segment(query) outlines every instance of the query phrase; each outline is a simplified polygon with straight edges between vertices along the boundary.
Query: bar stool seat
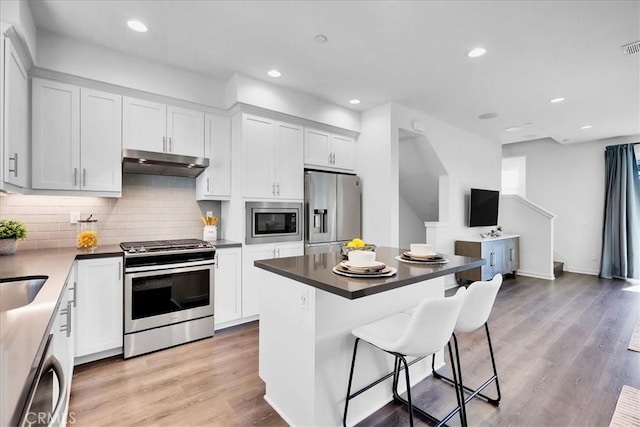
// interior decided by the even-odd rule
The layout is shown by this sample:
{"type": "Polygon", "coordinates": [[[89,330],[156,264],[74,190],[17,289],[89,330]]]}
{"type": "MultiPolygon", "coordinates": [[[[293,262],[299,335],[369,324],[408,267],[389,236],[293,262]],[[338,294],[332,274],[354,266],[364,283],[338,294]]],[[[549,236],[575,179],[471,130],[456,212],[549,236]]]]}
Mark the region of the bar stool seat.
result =
{"type": "MultiPolygon", "coordinates": [[[[439,420],[420,409],[413,406],[411,399],[411,390],[409,374],[409,366],[414,363],[441,350],[447,345],[452,363],[453,375],[456,379],[456,371],[453,362],[453,353],[449,342],[464,300],[466,289],[461,287],[454,297],[443,298],[429,298],[424,300],[418,305],[413,313],[401,312],[353,329],[352,334],[356,337],[353,354],[344,411],[343,423],[346,427],[347,414],[349,401],[388,378],[393,377],[393,393],[395,399],[407,405],[409,413],[410,425],[413,426],[413,412],[417,412],[431,421],[439,425],[443,424],[456,414],[450,414],[447,419],[439,420]],[[395,357],[393,372],[375,381],[356,392],[351,393],[351,389],[358,346],[360,339],[395,357]],[[398,379],[402,370],[404,370],[407,389],[407,400],[402,399],[397,391],[398,379]],[[406,356],[418,357],[410,363],[407,362],[406,356]]],[[[461,404],[462,392],[456,386],[456,400],[461,404]]],[[[464,426],[464,412],[459,415],[464,426]]]]}

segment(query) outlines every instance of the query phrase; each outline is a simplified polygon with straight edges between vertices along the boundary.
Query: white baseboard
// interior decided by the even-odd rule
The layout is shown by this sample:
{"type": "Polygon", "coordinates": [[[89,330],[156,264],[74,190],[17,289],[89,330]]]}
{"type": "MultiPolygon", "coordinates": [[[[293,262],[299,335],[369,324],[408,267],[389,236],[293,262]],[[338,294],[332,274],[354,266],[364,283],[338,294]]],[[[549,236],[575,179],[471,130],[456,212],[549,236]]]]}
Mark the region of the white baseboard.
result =
{"type": "Polygon", "coordinates": [[[254,315],[256,316],[245,317],[247,318],[241,318],[226,322],[223,323],[215,324],[214,331],[218,331],[231,327],[247,323],[252,322],[259,319],[259,315],[254,315]]]}
{"type": "Polygon", "coordinates": [[[517,274],[522,276],[536,278],[546,280],[554,280],[556,276],[552,275],[544,274],[533,272],[523,270],[519,270],[518,269],[517,274]]]}
{"type": "Polygon", "coordinates": [[[576,273],[590,275],[598,276],[599,275],[599,271],[597,270],[589,270],[579,269],[567,267],[564,269],[569,272],[576,273]]]}
{"type": "Polygon", "coordinates": [[[87,363],[123,354],[123,347],[119,347],[113,349],[107,350],[100,352],[82,356],[75,357],[74,362],[74,366],[76,366],[87,363]]]}

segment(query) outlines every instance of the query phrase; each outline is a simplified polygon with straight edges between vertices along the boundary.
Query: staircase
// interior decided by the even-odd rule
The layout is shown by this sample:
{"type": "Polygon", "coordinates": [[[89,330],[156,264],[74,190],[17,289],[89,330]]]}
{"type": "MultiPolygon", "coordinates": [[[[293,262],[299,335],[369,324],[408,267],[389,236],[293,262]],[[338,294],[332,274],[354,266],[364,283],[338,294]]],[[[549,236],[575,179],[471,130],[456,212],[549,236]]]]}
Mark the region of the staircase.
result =
{"type": "Polygon", "coordinates": [[[553,267],[554,277],[557,277],[563,274],[564,269],[563,271],[564,264],[563,262],[555,261],[553,263],[553,267]]]}

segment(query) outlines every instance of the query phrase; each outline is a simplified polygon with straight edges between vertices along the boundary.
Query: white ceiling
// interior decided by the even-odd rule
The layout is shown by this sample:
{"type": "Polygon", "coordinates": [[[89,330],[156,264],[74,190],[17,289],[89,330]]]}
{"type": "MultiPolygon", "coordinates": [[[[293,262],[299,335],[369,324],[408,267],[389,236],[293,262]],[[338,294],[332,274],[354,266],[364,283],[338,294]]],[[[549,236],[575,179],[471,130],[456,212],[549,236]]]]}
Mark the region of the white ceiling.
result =
{"type": "Polygon", "coordinates": [[[505,143],[549,137],[568,143],[618,136],[640,134],[640,55],[623,55],[621,45],[640,40],[640,1],[220,1],[30,0],[30,4],[37,27],[141,57],[181,67],[225,81],[235,72],[303,91],[347,107],[363,111],[389,101],[417,109],[466,130],[505,143]],[[124,25],[129,18],[138,18],[147,24],[149,31],[143,34],[134,33],[124,25]],[[465,54],[479,45],[487,49],[487,54],[473,60],[465,54]],[[266,76],[266,70],[277,68],[284,74],[276,80],[266,76]],[[482,121],[477,117],[484,113],[499,113],[497,118],[482,121]],[[313,40],[318,33],[329,38],[324,45],[313,40]],[[527,124],[519,131],[505,133],[505,128],[527,124]],[[550,98],[565,97],[564,103],[549,104],[550,98]],[[363,102],[355,108],[347,101],[357,97],[363,102]],[[586,131],[579,128],[586,124],[594,126],[586,131]]]}

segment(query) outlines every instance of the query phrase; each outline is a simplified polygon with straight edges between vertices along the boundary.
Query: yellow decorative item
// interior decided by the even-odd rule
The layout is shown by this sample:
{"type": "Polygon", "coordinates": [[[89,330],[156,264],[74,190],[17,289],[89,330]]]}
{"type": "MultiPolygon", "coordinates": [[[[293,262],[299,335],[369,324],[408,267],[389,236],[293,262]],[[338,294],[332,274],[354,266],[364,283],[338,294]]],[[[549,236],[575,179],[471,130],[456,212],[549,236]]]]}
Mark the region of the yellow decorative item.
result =
{"type": "Polygon", "coordinates": [[[213,226],[217,225],[218,218],[215,216],[208,216],[206,217],[202,216],[201,219],[202,224],[205,226],[213,226]]]}
{"type": "Polygon", "coordinates": [[[76,240],[78,250],[79,249],[91,249],[97,247],[98,243],[97,220],[91,219],[92,215],[90,215],[87,219],[78,221],[78,234],[76,240]]]}

